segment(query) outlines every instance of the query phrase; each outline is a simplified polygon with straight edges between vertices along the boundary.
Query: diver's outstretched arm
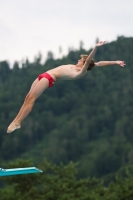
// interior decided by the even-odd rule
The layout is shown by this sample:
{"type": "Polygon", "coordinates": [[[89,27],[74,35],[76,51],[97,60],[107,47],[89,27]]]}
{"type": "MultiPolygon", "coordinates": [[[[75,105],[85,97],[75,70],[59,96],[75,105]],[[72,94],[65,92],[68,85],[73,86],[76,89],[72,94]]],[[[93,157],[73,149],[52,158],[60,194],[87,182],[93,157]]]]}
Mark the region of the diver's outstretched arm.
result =
{"type": "Polygon", "coordinates": [[[118,65],[122,67],[124,67],[126,65],[124,61],[117,60],[119,61],[100,61],[96,63],[95,64],[96,67],[102,67],[112,65],[118,65]]]}
{"type": "Polygon", "coordinates": [[[107,41],[100,41],[102,42],[98,42],[95,46],[93,50],[91,52],[87,58],[85,63],[83,67],[82,68],[83,71],[88,69],[89,65],[95,54],[97,49],[97,47],[104,45],[106,42],[107,41]]]}

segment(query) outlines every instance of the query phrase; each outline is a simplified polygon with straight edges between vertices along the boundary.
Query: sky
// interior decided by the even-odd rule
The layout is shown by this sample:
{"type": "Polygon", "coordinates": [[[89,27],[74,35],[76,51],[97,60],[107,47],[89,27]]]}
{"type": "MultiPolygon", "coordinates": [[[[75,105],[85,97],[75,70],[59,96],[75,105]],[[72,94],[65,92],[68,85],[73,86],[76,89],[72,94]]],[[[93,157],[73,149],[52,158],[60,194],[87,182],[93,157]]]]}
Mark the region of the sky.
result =
{"type": "Polygon", "coordinates": [[[118,36],[133,37],[133,0],[60,0],[0,0],[0,61],[7,60],[12,65],[15,61],[22,62],[28,58],[30,62],[33,62],[36,56],[40,53],[42,54],[42,61],[45,61],[48,51],[52,51],[56,59],[68,54],[68,49],[71,48],[78,49],[80,41],[83,41],[85,50],[88,50],[95,45],[96,38],[110,42],[116,40],[118,36]],[[62,52],[58,52],[61,46],[62,52]]]}

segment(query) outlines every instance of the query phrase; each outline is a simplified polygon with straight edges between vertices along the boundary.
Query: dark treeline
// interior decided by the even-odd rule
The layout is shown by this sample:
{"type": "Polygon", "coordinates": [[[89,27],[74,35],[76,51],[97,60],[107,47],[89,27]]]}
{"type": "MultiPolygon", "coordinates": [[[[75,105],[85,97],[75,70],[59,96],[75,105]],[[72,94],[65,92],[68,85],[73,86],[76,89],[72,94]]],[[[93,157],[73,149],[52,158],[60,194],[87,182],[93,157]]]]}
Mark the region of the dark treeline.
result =
{"type": "Polygon", "coordinates": [[[95,68],[86,75],[83,79],[74,81],[57,81],[53,87],[45,91],[35,104],[32,113],[23,121],[21,130],[17,130],[11,134],[6,133],[7,127],[14,118],[19,110],[28,91],[34,79],[41,73],[47,70],[63,64],[67,64],[72,63],[76,64],[81,54],[89,54],[90,50],[86,50],[81,47],[79,50],[71,50],[68,54],[61,59],[54,59],[51,53],[45,63],[41,65],[41,57],[39,57],[31,64],[27,59],[21,68],[19,68],[19,63],[15,62],[12,70],[7,61],[0,62],[0,150],[0,154],[1,168],[3,163],[20,158],[28,159],[31,158],[35,164],[39,164],[45,157],[53,163],[58,165],[61,161],[65,165],[71,161],[78,162],[78,174],[79,178],[89,176],[98,178],[103,177],[107,182],[113,179],[116,173],[123,175],[127,166],[132,172],[133,156],[133,73],[133,58],[132,54],[133,50],[133,38],[118,37],[116,41],[110,43],[98,49],[95,58],[96,61],[103,60],[124,60],[126,63],[126,67],[122,68],[118,66],[110,66],[103,68],[95,68]]]}
{"type": "MultiPolygon", "coordinates": [[[[62,200],[113,200],[133,200],[133,176],[132,178],[127,170],[127,176],[123,180],[117,176],[114,182],[113,180],[107,187],[102,183],[104,182],[94,178],[89,178],[77,179],[77,171],[76,164],[71,162],[67,165],[59,164],[61,165],[54,165],[44,160],[39,167],[43,170],[43,174],[20,175],[16,176],[2,177],[0,179],[6,187],[0,188],[0,199],[3,200],[62,200]]],[[[34,164],[30,161],[17,160],[17,162],[8,164],[8,167],[12,168],[32,166],[34,164]]]]}

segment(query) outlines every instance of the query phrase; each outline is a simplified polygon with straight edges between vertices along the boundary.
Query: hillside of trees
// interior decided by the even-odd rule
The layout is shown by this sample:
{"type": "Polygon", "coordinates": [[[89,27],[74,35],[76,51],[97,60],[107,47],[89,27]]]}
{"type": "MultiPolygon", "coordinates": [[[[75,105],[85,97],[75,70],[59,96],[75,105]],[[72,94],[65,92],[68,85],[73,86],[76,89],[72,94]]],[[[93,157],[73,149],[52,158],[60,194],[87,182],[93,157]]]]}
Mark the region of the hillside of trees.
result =
{"type": "Polygon", "coordinates": [[[30,87],[35,78],[41,73],[57,66],[71,63],[76,64],[81,54],[89,54],[91,50],[86,50],[82,48],[69,51],[68,55],[56,60],[50,53],[48,58],[44,64],[41,63],[41,57],[38,56],[32,64],[27,59],[20,69],[19,63],[15,62],[12,69],[7,61],[0,62],[0,152],[0,158],[1,168],[6,163],[20,158],[33,160],[34,165],[38,165],[45,158],[50,162],[59,165],[61,161],[65,166],[71,161],[78,164],[78,178],[95,177],[99,178],[104,177],[105,180],[112,180],[117,173],[123,175],[127,167],[133,171],[133,111],[133,58],[132,54],[133,50],[133,38],[126,38],[122,36],[117,38],[117,40],[109,43],[98,49],[95,58],[96,61],[107,60],[124,60],[126,63],[126,67],[122,68],[118,66],[110,66],[103,68],[95,68],[89,72],[83,79],[74,81],[57,81],[53,87],[45,91],[42,95],[36,102],[32,112],[22,123],[22,128],[10,134],[6,133],[7,127],[17,114],[30,87]]]}
{"type": "MultiPolygon", "coordinates": [[[[133,175],[132,177],[128,170],[124,179],[117,176],[114,181],[111,181],[108,186],[104,185],[102,180],[99,180],[95,178],[91,178],[87,177],[82,179],[77,179],[77,169],[75,164],[71,162],[67,165],[59,164],[61,165],[54,165],[44,160],[39,166],[43,171],[43,173],[37,174],[20,175],[16,176],[2,177],[0,179],[4,183],[5,187],[0,188],[0,199],[3,200],[44,200],[85,200],[133,200],[133,175]]],[[[17,160],[19,161],[8,164],[8,167],[12,168],[32,166],[34,164],[30,161],[17,160]]]]}

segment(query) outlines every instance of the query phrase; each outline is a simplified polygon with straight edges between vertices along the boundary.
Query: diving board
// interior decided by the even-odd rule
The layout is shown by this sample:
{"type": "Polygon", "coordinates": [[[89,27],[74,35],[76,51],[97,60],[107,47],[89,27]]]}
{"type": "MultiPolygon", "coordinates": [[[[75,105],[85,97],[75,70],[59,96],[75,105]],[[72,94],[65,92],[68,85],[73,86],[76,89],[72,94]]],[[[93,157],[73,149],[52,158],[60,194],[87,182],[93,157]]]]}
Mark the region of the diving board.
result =
{"type": "Polygon", "coordinates": [[[20,168],[8,169],[4,169],[0,168],[0,176],[8,176],[15,175],[28,174],[35,173],[39,173],[43,172],[43,171],[35,167],[29,167],[25,168],[20,168]]]}

